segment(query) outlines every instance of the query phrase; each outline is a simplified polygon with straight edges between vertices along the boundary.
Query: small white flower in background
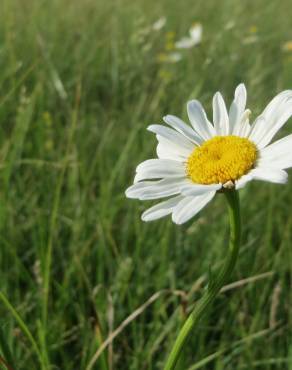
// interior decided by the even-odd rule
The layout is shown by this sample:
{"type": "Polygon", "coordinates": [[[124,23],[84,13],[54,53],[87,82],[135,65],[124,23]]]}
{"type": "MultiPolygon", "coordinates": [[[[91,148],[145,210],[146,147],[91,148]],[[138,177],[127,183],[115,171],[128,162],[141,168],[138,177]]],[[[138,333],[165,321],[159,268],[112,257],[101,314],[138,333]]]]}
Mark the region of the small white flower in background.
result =
{"type": "Polygon", "coordinates": [[[175,47],[178,49],[188,49],[201,43],[202,39],[203,28],[201,24],[200,23],[196,23],[190,28],[189,32],[190,36],[188,37],[184,37],[175,43],[175,47]]]}
{"type": "Polygon", "coordinates": [[[167,21],[166,17],[161,17],[152,24],[148,25],[149,26],[144,27],[141,25],[137,25],[137,29],[136,33],[133,34],[134,39],[139,39],[137,40],[141,43],[145,41],[145,37],[146,37],[151,33],[154,31],[156,32],[160,30],[165,26],[167,21]]]}
{"type": "Polygon", "coordinates": [[[157,20],[157,21],[153,23],[152,28],[153,30],[158,31],[162,29],[166,24],[166,17],[162,17],[157,20]]]}
{"type": "Polygon", "coordinates": [[[169,62],[175,63],[181,60],[182,58],[182,54],[178,52],[173,52],[168,54],[168,58],[169,62]]]}
{"type": "Polygon", "coordinates": [[[246,45],[255,43],[259,41],[259,39],[258,35],[254,34],[256,35],[251,35],[247,37],[242,40],[243,44],[245,44],[246,45]]]}
{"type": "Polygon", "coordinates": [[[190,28],[189,32],[192,39],[195,43],[196,44],[200,43],[202,39],[202,35],[203,29],[201,24],[200,23],[196,23],[190,28]]]}
{"type": "Polygon", "coordinates": [[[163,119],[169,127],[162,125],[150,125],[147,130],[155,133],[158,141],[157,150],[158,158],[146,160],[137,167],[134,184],[126,190],[126,197],[146,200],[170,197],[169,199],[157,204],[143,213],[142,220],[151,221],[172,214],[172,221],[178,224],[182,224],[198,213],[215,195],[217,191],[227,191],[231,188],[240,189],[253,179],[282,184],[287,182],[288,175],[285,169],[292,167],[292,134],[270,144],[275,135],[292,115],[292,90],[283,91],[274,98],[252,124],[249,123],[250,112],[246,107],[247,94],[244,84],[240,84],[235,91],[234,99],[228,112],[222,96],[218,91],[213,97],[213,124],[209,121],[201,104],[196,99],[188,102],[187,109],[191,127],[176,116],[168,115],[163,119]]]}
{"type": "Polygon", "coordinates": [[[235,23],[232,19],[231,21],[227,22],[224,28],[227,30],[229,30],[235,27],[235,23]]]}
{"type": "Polygon", "coordinates": [[[160,62],[167,63],[176,63],[182,59],[182,57],[181,53],[177,52],[170,52],[168,53],[163,53],[159,54],[158,59],[160,62]]]}

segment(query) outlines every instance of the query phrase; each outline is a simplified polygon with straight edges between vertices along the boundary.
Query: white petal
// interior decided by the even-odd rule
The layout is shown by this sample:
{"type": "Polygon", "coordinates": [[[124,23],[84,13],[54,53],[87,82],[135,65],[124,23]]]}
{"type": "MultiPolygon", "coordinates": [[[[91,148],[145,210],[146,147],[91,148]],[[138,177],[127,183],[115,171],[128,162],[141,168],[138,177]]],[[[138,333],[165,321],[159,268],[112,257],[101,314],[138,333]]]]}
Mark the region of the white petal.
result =
{"type": "Polygon", "coordinates": [[[230,129],[230,133],[235,134],[237,129],[236,127],[240,119],[240,112],[238,107],[234,100],[230,106],[229,113],[229,119],[230,129]]]}
{"type": "Polygon", "coordinates": [[[251,128],[249,123],[247,120],[242,128],[242,132],[240,132],[240,136],[242,137],[246,137],[247,138],[249,136],[251,128]]]}
{"type": "Polygon", "coordinates": [[[212,190],[216,191],[222,188],[222,184],[212,184],[208,185],[200,184],[196,184],[189,181],[189,182],[182,185],[180,189],[182,194],[188,196],[193,196],[202,194],[207,192],[214,191],[212,190]]]}
{"type": "Polygon", "coordinates": [[[182,134],[188,139],[198,145],[202,144],[203,139],[198,136],[192,128],[183,121],[177,117],[172,115],[168,115],[163,118],[163,119],[166,123],[182,134]]]}
{"type": "Polygon", "coordinates": [[[286,101],[286,99],[291,97],[292,91],[290,90],[286,90],[276,95],[272,100],[267,106],[262,113],[262,115],[264,115],[267,120],[272,119],[278,109],[280,104],[284,101],[286,101]]]}
{"type": "Polygon", "coordinates": [[[250,133],[251,129],[251,127],[249,123],[249,118],[251,111],[248,109],[244,111],[244,112],[239,119],[236,124],[233,130],[233,132],[232,134],[237,136],[244,137],[248,137],[250,133]]]}
{"type": "Polygon", "coordinates": [[[283,110],[281,115],[277,118],[275,122],[271,127],[271,128],[266,130],[266,133],[260,142],[257,144],[259,148],[263,148],[267,145],[268,145],[275,135],[287,121],[292,115],[292,98],[289,102],[289,107],[287,103],[286,107],[283,110]]]}
{"type": "Polygon", "coordinates": [[[251,131],[251,127],[249,123],[249,118],[251,111],[247,109],[242,116],[242,118],[239,125],[239,129],[238,136],[247,138],[248,137],[249,137],[251,131]]]}
{"type": "Polygon", "coordinates": [[[134,183],[145,179],[166,178],[177,177],[181,177],[185,176],[185,169],[184,165],[180,162],[172,160],[166,159],[150,159],[140,163],[136,169],[137,173],[134,180],[134,183]]]}
{"type": "Polygon", "coordinates": [[[182,154],[181,150],[177,149],[177,147],[173,145],[170,145],[170,142],[166,141],[166,140],[162,142],[161,139],[157,146],[156,151],[158,158],[163,159],[168,159],[176,161],[184,162],[187,160],[187,156],[182,154]]]}
{"type": "Polygon", "coordinates": [[[258,180],[282,184],[286,183],[288,179],[288,175],[284,170],[266,167],[259,167],[254,169],[249,172],[253,179],[258,180]]]}
{"type": "Polygon", "coordinates": [[[172,142],[186,150],[190,153],[194,148],[194,144],[187,139],[186,137],[172,129],[171,128],[160,125],[150,125],[147,129],[152,132],[172,142]]]}
{"type": "Polygon", "coordinates": [[[236,126],[240,124],[240,123],[242,119],[242,115],[244,114],[246,104],[247,94],[246,89],[244,84],[243,83],[239,85],[238,85],[235,91],[234,98],[229,111],[230,131],[230,133],[236,134],[239,130],[240,129],[236,126]]]}
{"type": "Polygon", "coordinates": [[[249,182],[253,179],[251,174],[249,173],[245,175],[244,175],[239,179],[235,181],[235,187],[236,189],[240,189],[242,188],[249,182]]]}
{"type": "Polygon", "coordinates": [[[171,159],[176,161],[185,162],[189,156],[191,154],[192,150],[186,149],[164,138],[159,135],[157,135],[158,144],[157,147],[157,154],[159,158],[166,159],[171,159]]]}
{"type": "Polygon", "coordinates": [[[143,200],[157,199],[159,198],[168,197],[180,193],[180,188],[184,185],[188,184],[188,180],[185,178],[176,178],[172,179],[165,179],[158,181],[147,181],[139,182],[133,185],[126,190],[126,196],[129,198],[133,198],[143,200]]]}
{"type": "Polygon", "coordinates": [[[257,143],[258,148],[264,148],[271,141],[274,136],[281,128],[290,117],[292,114],[292,90],[289,90],[277,95],[266,108],[261,115],[265,119],[267,123],[265,127],[261,127],[261,134],[258,138],[257,143]]]}
{"type": "Polygon", "coordinates": [[[280,169],[284,169],[292,167],[292,134],[281,139],[266,147],[260,151],[260,158],[257,163],[261,166],[261,165],[280,169]]]}
{"type": "Polygon", "coordinates": [[[175,150],[174,152],[173,147],[170,146],[169,143],[162,142],[160,141],[157,146],[156,151],[158,158],[163,159],[168,159],[176,161],[185,162],[187,158],[187,157],[182,155],[180,151],[179,154],[177,150],[175,150]]]}
{"type": "Polygon", "coordinates": [[[238,107],[240,112],[243,113],[245,109],[247,97],[247,92],[244,84],[242,83],[238,85],[235,91],[235,93],[234,100],[238,107]]]}
{"type": "Polygon", "coordinates": [[[217,191],[210,191],[210,192],[199,195],[195,197],[187,197],[180,201],[180,202],[174,209],[172,215],[172,220],[177,224],[182,224],[186,222],[191,218],[197,214],[215,195],[217,191]]]}
{"type": "Polygon", "coordinates": [[[218,91],[214,96],[213,99],[213,121],[215,129],[217,135],[221,135],[224,136],[229,134],[229,119],[226,107],[224,100],[222,96],[218,91]]]}
{"type": "Polygon", "coordinates": [[[264,134],[268,123],[267,122],[264,116],[258,116],[252,126],[251,125],[251,130],[249,135],[249,139],[255,143],[257,146],[264,134]]]}
{"type": "Polygon", "coordinates": [[[188,102],[187,107],[188,115],[191,123],[195,131],[205,140],[207,140],[211,138],[216,135],[215,129],[212,125],[208,120],[205,112],[201,104],[196,100],[191,100],[193,101],[188,102]]]}
{"type": "Polygon", "coordinates": [[[150,208],[143,213],[141,217],[143,221],[150,221],[158,219],[168,215],[171,214],[174,208],[183,198],[183,196],[177,196],[160,203],[150,208]]]}

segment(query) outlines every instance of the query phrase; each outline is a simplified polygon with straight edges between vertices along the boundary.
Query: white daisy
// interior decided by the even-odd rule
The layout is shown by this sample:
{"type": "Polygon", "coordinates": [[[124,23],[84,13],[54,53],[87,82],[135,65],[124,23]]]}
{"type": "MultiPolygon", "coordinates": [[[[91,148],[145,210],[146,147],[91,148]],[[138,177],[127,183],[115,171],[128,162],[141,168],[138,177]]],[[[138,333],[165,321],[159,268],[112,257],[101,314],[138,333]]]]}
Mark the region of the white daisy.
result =
{"type": "Polygon", "coordinates": [[[167,20],[166,17],[162,17],[160,18],[156,21],[153,23],[152,28],[154,31],[158,31],[162,29],[166,24],[167,20]]]}
{"type": "Polygon", "coordinates": [[[175,43],[175,47],[178,49],[188,49],[201,43],[202,39],[203,28],[201,24],[199,23],[195,23],[189,30],[189,37],[183,37],[175,43]]]}
{"type": "Polygon", "coordinates": [[[158,159],[149,159],[137,166],[134,184],[126,190],[126,197],[146,200],[170,197],[170,198],[152,207],[142,214],[142,220],[151,221],[172,214],[172,221],[178,224],[182,224],[198,213],[215,195],[219,191],[226,191],[230,188],[240,189],[252,180],[261,180],[281,184],[286,183],[288,176],[284,170],[292,166],[292,135],[287,136],[271,144],[270,143],[275,135],[292,115],[292,90],[284,91],[276,96],[250,126],[249,119],[250,112],[246,107],[246,90],[244,84],[240,84],[236,89],[234,99],[228,112],[222,96],[218,91],[213,98],[213,124],[209,121],[201,104],[196,99],[188,102],[187,109],[191,127],[176,116],[168,115],[163,119],[169,127],[162,125],[150,125],[147,130],[155,133],[158,141],[157,150],[158,159]]]}

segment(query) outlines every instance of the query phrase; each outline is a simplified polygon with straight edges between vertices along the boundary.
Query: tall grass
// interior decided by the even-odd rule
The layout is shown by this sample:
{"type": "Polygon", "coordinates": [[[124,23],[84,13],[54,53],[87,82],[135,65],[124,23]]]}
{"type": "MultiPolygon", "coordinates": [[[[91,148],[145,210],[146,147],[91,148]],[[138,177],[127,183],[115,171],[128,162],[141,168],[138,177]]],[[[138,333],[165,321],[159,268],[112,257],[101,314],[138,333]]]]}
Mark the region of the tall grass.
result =
{"type": "MultiPolygon", "coordinates": [[[[279,90],[292,87],[292,52],[283,51],[282,45],[292,37],[289,0],[277,1],[186,0],[182,1],[76,0],[2,0],[0,15],[0,120],[1,124],[0,169],[1,186],[0,223],[0,354],[14,370],[54,369],[67,370],[153,370],[160,369],[179,329],[194,301],[201,296],[209,268],[216,270],[224,259],[228,235],[225,204],[220,196],[194,220],[183,226],[174,226],[169,219],[146,224],[138,218],[148,204],[124,199],[124,189],[131,184],[135,167],[140,161],[155,156],[155,138],[144,129],[151,123],[159,123],[166,112],[186,117],[185,102],[191,98],[200,98],[210,114],[211,95],[219,88],[230,102],[236,83],[245,81],[249,94],[249,104],[255,116],[279,90]],[[193,22],[202,22],[203,42],[193,49],[183,51],[183,59],[177,63],[162,62],[161,54],[167,53],[167,43],[185,35],[193,22]],[[157,32],[150,26],[163,15],[167,18],[166,26],[157,32]]],[[[291,324],[291,288],[292,196],[291,180],[287,186],[253,183],[241,191],[244,226],[243,245],[232,285],[226,288],[194,333],[177,370],[292,369],[291,324]]],[[[291,122],[286,125],[286,133],[291,132],[291,122]]]]}

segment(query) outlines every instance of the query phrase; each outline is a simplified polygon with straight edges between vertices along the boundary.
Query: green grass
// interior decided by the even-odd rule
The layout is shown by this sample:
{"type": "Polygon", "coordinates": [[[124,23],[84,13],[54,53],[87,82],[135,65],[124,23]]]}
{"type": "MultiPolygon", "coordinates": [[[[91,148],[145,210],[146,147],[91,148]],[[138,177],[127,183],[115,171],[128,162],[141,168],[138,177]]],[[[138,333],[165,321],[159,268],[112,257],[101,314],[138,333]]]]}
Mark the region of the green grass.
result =
{"type": "MultiPolygon", "coordinates": [[[[247,84],[249,104],[254,118],[276,93],[292,86],[292,52],[284,52],[281,45],[292,38],[290,0],[276,1],[186,0],[180,1],[78,0],[2,0],[0,7],[0,141],[0,229],[0,353],[15,370],[90,370],[160,370],[187,313],[203,291],[209,268],[216,270],[224,261],[228,239],[227,215],[223,197],[219,196],[197,217],[185,225],[176,227],[168,218],[147,225],[139,219],[149,203],[125,199],[124,190],[131,184],[137,163],[155,155],[155,137],[145,130],[150,123],[160,123],[164,114],[169,113],[186,118],[186,101],[191,98],[199,98],[210,112],[212,94],[219,89],[230,102],[235,86],[242,81],[247,84]],[[185,35],[194,21],[202,22],[204,30],[202,45],[183,52],[183,60],[173,64],[158,61],[173,31],[176,39],[185,35]],[[167,25],[160,31],[149,30],[149,26],[161,16],[167,16],[167,25]],[[99,359],[89,368],[93,355],[102,348],[99,359]],[[107,339],[118,328],[113,341],[107,339]],[[106,339],[109,346],[101,347],[106,339]]],[[[243,244],[232,282],[241,282],[220,295],[191,338],[176,370],[292,369],[291,324],[291,290],[292,194],[291,181],[285,186],[253,182],[240,192],[243,216],[243,244]],[[245,282],[240,280],[259,275],[258,279],[245,282]]],[[[281,134],[291,132],[291,120],[281,134]]]]}

